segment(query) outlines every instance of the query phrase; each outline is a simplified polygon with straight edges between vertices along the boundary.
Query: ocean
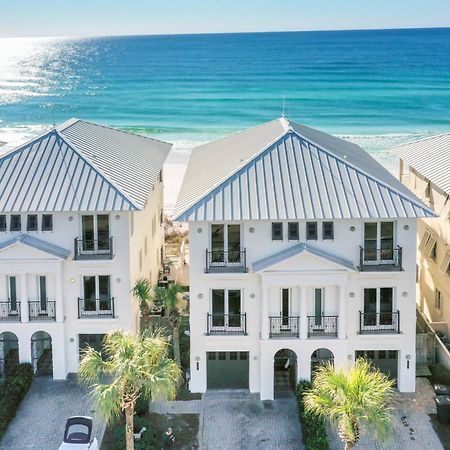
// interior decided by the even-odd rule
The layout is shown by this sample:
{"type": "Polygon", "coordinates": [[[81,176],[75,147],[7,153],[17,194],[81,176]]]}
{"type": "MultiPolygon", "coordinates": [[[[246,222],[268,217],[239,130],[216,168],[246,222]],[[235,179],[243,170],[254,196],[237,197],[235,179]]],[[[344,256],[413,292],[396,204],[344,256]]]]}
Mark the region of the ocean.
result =
{"type": "Polygon", "coordinates": [[[391,145],[450,130],[450,29],[406,29],[396,30],[180,35],[79,38],[0,39],[0,141],[7,142],[7,149],[41,133],[52,125],[76,117],[118,127],[174,142],[175,150],[170,158],[173,163],[185,163],[192,146],[278,117],[284,112],[289,119],[341,136],[359,144],[391,169],[395,162],[386,149],[391,145]]]}

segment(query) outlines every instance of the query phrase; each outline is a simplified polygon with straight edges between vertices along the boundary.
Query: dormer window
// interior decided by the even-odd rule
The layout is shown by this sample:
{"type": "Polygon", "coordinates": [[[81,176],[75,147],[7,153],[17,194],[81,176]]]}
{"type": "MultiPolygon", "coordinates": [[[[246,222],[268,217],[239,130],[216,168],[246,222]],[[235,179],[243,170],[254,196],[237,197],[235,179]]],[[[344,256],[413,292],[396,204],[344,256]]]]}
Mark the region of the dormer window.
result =
{"type": "Polygon", "coordinates": [[[10,222],[10,231],[21,231],[21,216],[19,215],[11,215],[10,222]]]}
{"type": "Polygon", "coordinates": [[[283,226],[282,222],[273,222],[272,225],[272,240],[282,240],[283,238],[283,226]]]}
{"type": "Polygon", "coordinates": [[[317,240],[318,238],[318,231],[317,222],[307,222],[306,225],[306,239],[309,240],[317,240]]]}
{"type": "Polygon", "coordinates": [[[37,231],[38,229],[38,216],[35,214],[29,214],[27,217],[27,231],[37,231]]]}
{"type": "Polygon", "coordinates": [[[42,227],[41,225],[42,231],[52,231],[53,227],[53,223],[52,216],[51,214],[43,214],[42,217],[42,227]]]}
{"type": "Polygon", "coordinates": [[[6,217],[5,215],[0,215],[0,232],[5,232],[7,228],[6,217]]]}
{"type": "Polygon", "coordinates": [[[334,223],[332,222],[323,222],[322,227],[322,239],[325,240],[333,240],[334,238],[334,223]]]}
{"type": "Polygon", "coordinates": [[[293,240],[298,241],[299,239],[299,226],[298,222],[289,222],[288,225],[288,240],[293,240]]]}

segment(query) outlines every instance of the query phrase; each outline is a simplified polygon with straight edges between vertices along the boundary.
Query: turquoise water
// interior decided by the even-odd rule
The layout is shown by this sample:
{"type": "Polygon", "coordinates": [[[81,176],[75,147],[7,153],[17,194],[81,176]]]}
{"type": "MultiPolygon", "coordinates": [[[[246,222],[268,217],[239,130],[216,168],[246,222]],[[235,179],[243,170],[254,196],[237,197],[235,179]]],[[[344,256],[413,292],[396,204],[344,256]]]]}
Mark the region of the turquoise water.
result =
{"type": "Polygon", "coordinates": [[[54,122],[58,123],[74,116],[124,128],[174,141],[181,152],[197,143],[281,116],[285,97],[285,113],[293,120],[349,138],[382,158],[382,151],[389,145],[434,133],[450,130],[450,29],[312,32],[124,37],[112,37],[85,39],[0,39],[0,139],[12,145],[39,133],[54,122]]]}

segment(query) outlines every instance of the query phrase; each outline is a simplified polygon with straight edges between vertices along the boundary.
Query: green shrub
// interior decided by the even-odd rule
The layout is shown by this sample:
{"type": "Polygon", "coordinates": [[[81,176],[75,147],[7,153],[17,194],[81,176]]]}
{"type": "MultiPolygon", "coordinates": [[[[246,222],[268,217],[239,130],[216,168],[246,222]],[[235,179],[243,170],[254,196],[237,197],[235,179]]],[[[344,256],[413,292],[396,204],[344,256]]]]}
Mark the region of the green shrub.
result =
{"type": "Polygon", "coordinates": [[[10,422],[14,417],[18,407],[28,391],[33,379],[33,371],[30,364],[26,363],[27,364],[20,364],[11,369],[8,373],[4,383],[0,387],[0,441],[3,436],[10,422]]]}
{"type": "MultiPolygon", "coordinates": [[[[161,447],[162,437],[156,435],[148,419],[138,416],[134,416],[134,433],[138,433],[144,426],[147,430],[143,432],[140,440],[135,440],[135,450],[159,450],[161,447]]],[[[125,425],[123,421],[115,424],[113,433],[114,439],[112,444],[108,450],[126,450],[125,425]]]]}
{"type": "Polygon", "coordinates": [[[136,415],[141,416],[145,415],[149,410],[149,400],[144,398],[145,397],[141,394],[136,403],[135,408],[136,415]]]}
{"type": "Polygon", "coordinates": [[[329,447],[327,437],[327,432],[325,423],[323,419],[315,414],[305,411],[303,400],[304,393],[311,388],[311,382],[304,380],[297,385],[296,394],[297,402],[302,429],[303,439],[307,450],[329,450],[329,447]]]}
{"type": "Polygon", "coordinates": [[[450,370],[441,364],[437,363],[439,364],[434,364],[429,366],[429,368],[432,374],[431,379],[432,384],[443,384],[450,385],[450,370]]]}

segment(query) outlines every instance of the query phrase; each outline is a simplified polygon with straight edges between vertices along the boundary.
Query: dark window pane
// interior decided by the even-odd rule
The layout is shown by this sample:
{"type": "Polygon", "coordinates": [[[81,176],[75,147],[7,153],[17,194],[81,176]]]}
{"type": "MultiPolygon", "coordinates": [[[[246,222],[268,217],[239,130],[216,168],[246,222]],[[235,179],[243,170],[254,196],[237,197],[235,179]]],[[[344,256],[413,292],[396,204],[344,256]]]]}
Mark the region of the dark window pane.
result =
{"type": "Polygon", "coordinates": [[[214,352],[208,352],[208,360],[216,360],[216,353],[214,352]]]}
{"type": "Polygon", "coordinates": [[[306,225],[306,239],[309,240],[317,240],[317,222],[307,222],[306,225]]]}
{"type": "Polygon", "coordinates": [[[299,240],[299,224],[296,222],[291,222],[289,223],[288,224],[288,239],[291,240],[299,240]]]}
{"type": "Polygon", "coordinates": [[[333,239],[334,239],[334,223],[332,222],[323,222],[322,226],[323,230],[322,229],[323,238],[324,240],[333,239]]]}
{"type": "Polygon", "coordinates": [[[98,250],[109,250],[109,239],[110,235],[109,230],[109,215],[97,215],[97,228],[98,250]]]}
{"type": "Polygon", "coordinates": [[[377,260],[377,222],[368,222],[364,224],[364,259],[367,261],[373,261],[377,260]]]}
{"type": "Polygon", "coordinates": [[[6,231],[6,226],[7,228],[6,221],[6,216],[4,215],[0,215],[0,231],[6,231]]]}
{"type": "Polygon", "coordinates": [[[239,359],[242,360],[248,360],[248,352],[240,352],[239,355],[239,359]]]}
{"type": "Polygon", "coordinates": [[[28,215],[27,218],[27,231],[37,231],[38,227],[38,219],[37,215],[33,215],[35,214],[31,215],[28,215]]]}
{"type": "Polygon", "coordinates": [[[211,227],[211,247],[212,253],[211,257],[213,262],[224,262],[224,225],[220,224],[212,224],[211,227]]]}
{"type": "Polygon", "coordinates": [[[397,351],[395,350],[389,350],[388,354],[388,358],[391,359],[396,359],[397,357],[397,351]]]}
{"type": "Polygon", "coordinates": [[[223,290],[214,289],[212,292],[212,315],[213,313],[212,324],[214,326],[225,326],[224,316],[225,306],[224,302],[225,296],[225,291],[223,290]]]}
{"type": "Polygon", "coordinates": [[[239,262],[240,260],[241,239],[240,234],[240,224],[233,224],[228,226],[228,262],[239,262]]]}
{"type": "Polygon", "coordinates": [[[386,351],[380,350],[378,353],[378,358],[381,359],[386,359],[386,351]]]}
{"type": "Polygon", "coordinates": [[[368,289],[364,289],[364,325],[370,326],[371,325],[376,325],[376,297],[377,293],[375,288],[370,288],[368,289]]]}
{"type": "Polygon", "coordinates": [[[219,357],[218,359],[221,360],[225,360],[226,358],[226,352],[220,352],[218,353],[219,357]]]}
{"type": "Polygon", "coordinates": [[[322,298],[323,292],[321,288],[318,288],[314,290],[314,305],[315,325],[319,327],[322,323],[322,317],[323,313],[322,308],[322,298]]]}
{"type": "Polygon", "coordinates": [[[84,299],[95,299],[96,297],[96,283],[95,276],[84,276],[83,279],[84,299]]]}
{"type": "Polygon", "coordinates": [[[10,231],[21,231],[21,216],[19,215],[11,215],[10,222],[10,231]]]}
{"type": "Polygon", "coordinates": [[[230,352],[230,358],[228,359],[233,360],[237,360],[238,353],[236,352],[230,352]]]}
{"type": "Polygon", "coordinates": [[[51,214],[44,214],[42,217],[42,231],[52,231],[53,227],[53,218],[51,214]]]}
{"type": "Polygon", "coordinates": [[[273,223],[272,224],[272,240],[282,240],[283,238],[283,224],[280,222],[275,222],[273,223]]]}
{"type": "Polygon", "coordinates": [[[13,311],[17,310],[17,292],[16,277],[14,276],[10,276],[9,279],[9,297],[11,308],[13,311]]]}

